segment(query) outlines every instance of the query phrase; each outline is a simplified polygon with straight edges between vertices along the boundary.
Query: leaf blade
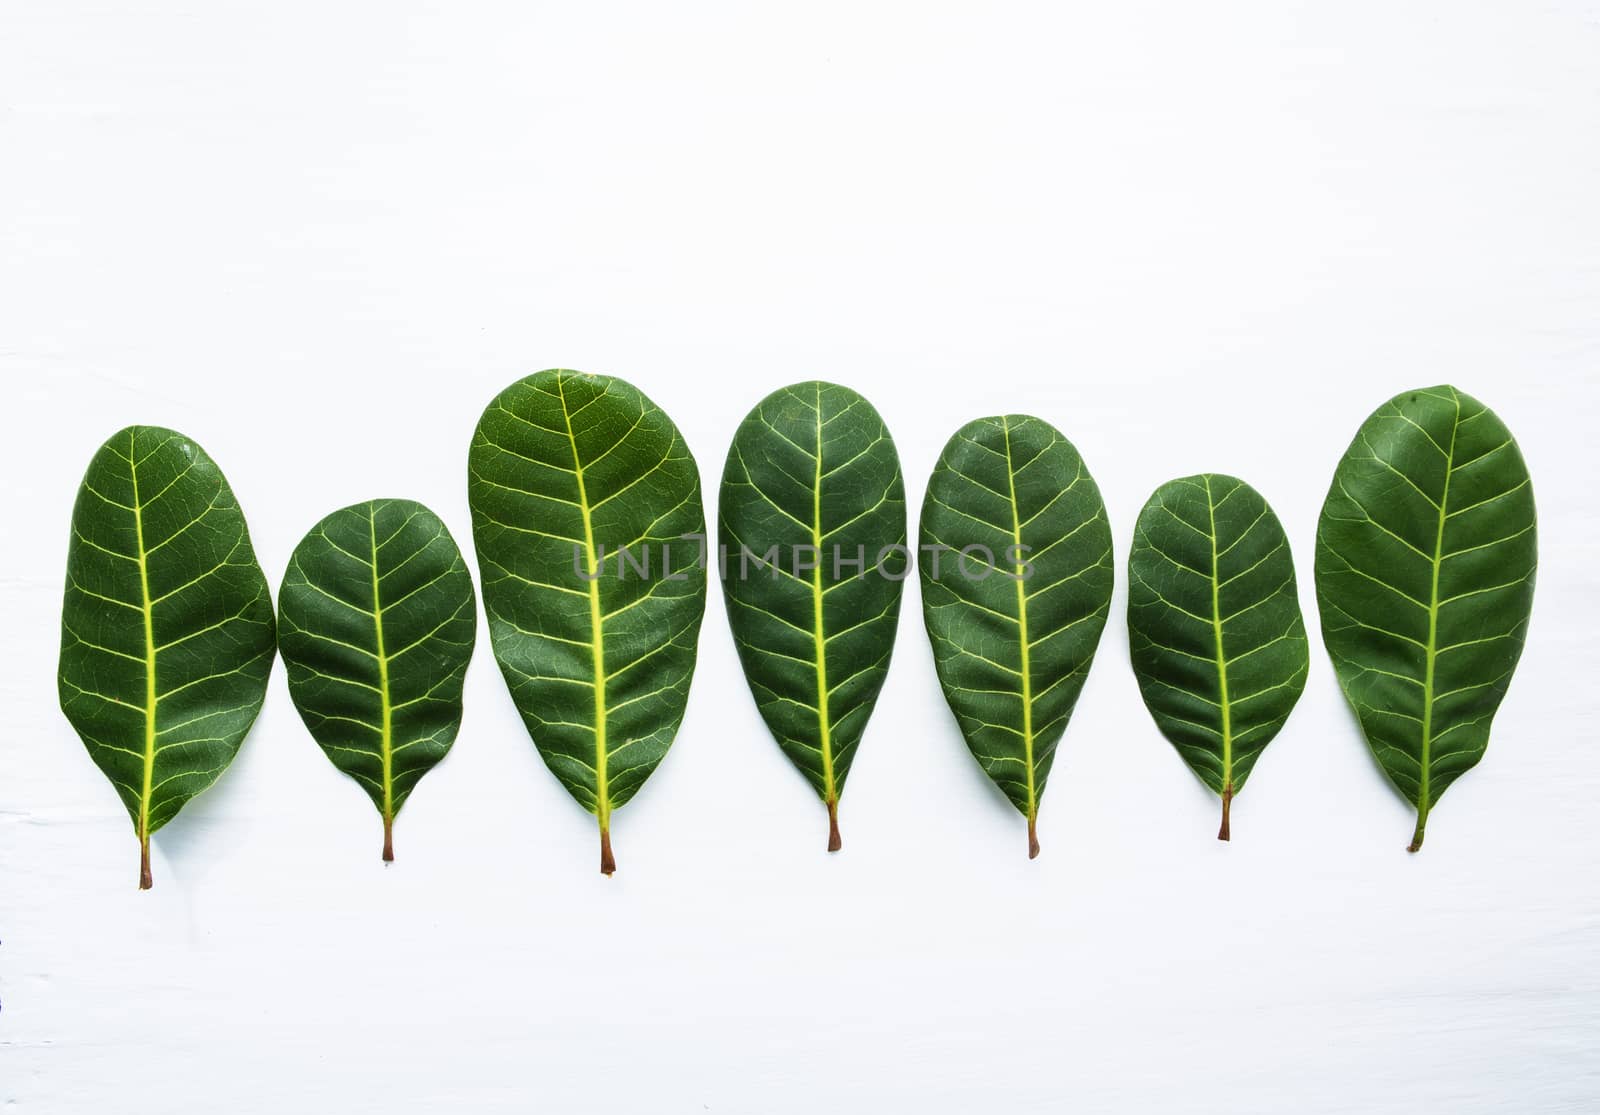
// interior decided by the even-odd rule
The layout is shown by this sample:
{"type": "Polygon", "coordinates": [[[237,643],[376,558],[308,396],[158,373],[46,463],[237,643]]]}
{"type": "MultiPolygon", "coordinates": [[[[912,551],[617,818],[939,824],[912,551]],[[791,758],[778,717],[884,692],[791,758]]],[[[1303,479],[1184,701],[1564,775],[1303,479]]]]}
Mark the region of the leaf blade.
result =
{"type": "Polygon", "coordinates": [[[335,767],[357,782],[373,801],[384,824],[384,861],[393,860],[392,823],[417,783],[452,747],[462,718],[462,688],[476,636],[475,598],[465,561],[442,521],[428,508],[409,500],[379,499],[336,510],[311,529],[294,550],[279,593],[279,640],[291,697],[310,733],[335,767]]]}
{"type": "Polygon", "coordinates": [[[488,405],[474,435],[469,457],[469,499],[491,645],[534,743],[559,782],[599,821],[604,873],[615,869],[610,846],[610,814],[629,800],[664,757],[681,723],[694,664],[705,595],[704,563],[687,559],[689,539],[705,540],[698,471],[678,429],[661,409],[626,381],[562,369],[536,373],[510,386],[488,405]],[[623,564],[644,554],[645,569],[623,564]]]}
{"type": "Polygon", "coordinates": [[[1287,538],[1275,513],[1255,489],[1235,477],[1209,473],[1172,480],[1155,491],[1138,518],[1129,559],[1129,614],[1130,658],[1146,705],[1158,727],[1198,777],[1224,800],[1219,840],[1230,839],[1230,807],[1266,746],[1275,738],[1301,695],[1309,668],[1309,653],[1287,538]]]}
{"type": "Polygon", "coordinates": [[[58,686],[62,710],[128,809],[141,849],[140,889],[151,887],[148,839],[230,764],[262,705],[276,643],[271,598],[233,492],[215,462],[193,440],[161,427],[131,426],[110,437],[92,457],[75,502],[64,592],[58,686]]]}
{"type": "Polygon", "coordinates": [[[1028,821],[1030,859],[1038,855],[1037,816],[1048,774],[1091,664],[1108,615],[1114,574],[1109,524],[1099,490],[1075,447],[1051,425],[1026,414],[980,418],[962,427],[949,439],[929,480],[918,531],[924,619],[941,685],[967,746],[988,777],[1028,821]]]}
{"type": "Polygon", "coordinates": [[[844,386],[808,380],[775,391],[751,409],[734,436],[724,468],[719,501],[719,546],[725,555],[722,580],[729,621],[747,681],[765,723],[782,750],[818,794],[829,814],[829,852],[841,848],[837,805],[890,664],[904,579],[908,566],[903,480],[894,443],[880,415],[865,398],[844,386]]]}
{"type": "Polygon", "coordinates": [[[1536,514],[1530,477],[1514,438],[1496,414],[1472,397],[1447,385],[1398,394],[1367,418],[1338,466],[1319,521],[1316,566],[1317,593],[1325,644],[1371,750],[1393,785],[1418,811],[1410,851],[1420,850],[1430,810],[1450,784],[1482,758],[1492,723],[1520,657],[1531,610],[1537,559],[1536,514]]]}

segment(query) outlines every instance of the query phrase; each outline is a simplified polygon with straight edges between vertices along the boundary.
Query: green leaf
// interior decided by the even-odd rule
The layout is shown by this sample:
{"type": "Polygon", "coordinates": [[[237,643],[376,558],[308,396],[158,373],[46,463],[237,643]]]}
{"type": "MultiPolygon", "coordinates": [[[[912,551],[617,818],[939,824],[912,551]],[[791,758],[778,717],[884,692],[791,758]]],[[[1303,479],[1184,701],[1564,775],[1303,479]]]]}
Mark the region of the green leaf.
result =
{"type": "Polygon", "coordinates": [[[682,719],[693,670],[705,598],[704,525],[698,469],[678,429],[654,403],[621,379],[552,369],[513,383],[488,406],[475,431],[469,457],[469,493],[482,590],[493,649],[521,715],[545,762],[576,800],[599,818],[602,872],[615,870],[610,841],[610,813],[630,799],[665,756],[682,719]]]}
{"type": "Polygon", "coordinates": [[[829,851],[839,850],[838,801],[890,663],[904,578],[909,574],[903,482],[894,444],[879,414],[863,397],[846,387],[813,381],[782,388],[759,403],[737,430],[724,468],[719,507],[719,542],[724,555],[723,582],[730,623],[743,667],[760,712],[784,753],[809,781],[829,810],[829,851]]]}
{"type": "Polygon", "coordinates": [[[58,686],[62,709],[128,809],[141,847],[140,888],[151,886],[149,837],[218,777],[233,759],[262,705],[275,648],[273,611],[268,586],[254,553],[244,518],[220,469],[195,442],[169,429],[134,425],[112,436],[92,458],[75,503],[68,554],[58,686]]]}
{"type": "Polygon", "coordinates": [[[461,554],[442,521],[421,503],[386,498],[343,508],[320,521],[295,548],[279,594],[279,646],[287,671],[290,695],[312,735],[336,767],[362,785],[380,812],[384,830],[383,860],[393,860],[392,821],[420,778],[448,753],[461,723],[463,682],[475,639],[476,613],[471,578],[461,554]]]}
{"type": "Polygon", "coordinates": [[[1155,491],[1138,518],[1129,564],[1129,629],[1131,658],[1144,700],[1159,728],[1199,778],[1222,797],[1221,841],[1230,839],[1229,809],[1267,744],[1276,736],[1302,693],[1309,666],[1307,639],[1299,607],[1291,552],[1281,523],[1260,494],[1240,479],[1220,474],[1204,474],[1171,481],[1155,491]]]}
{"type": "Polygon", "coordinates": [[[1038,855],[1037,814],[1055,753],[1089,670],[1108,615],[1114,577],[1111,535],[1101,494],[1074,446],[1048,423],[1026,415],[980,418],[961,428],[946,445],[930,479],[922,511],[919,546],[924,617],[944,693],[975,759],[1027,820],[1030,858],[1038,855]]]}
{"type": "Polygon", "coordinates": [[[1370,749],[1395,786],[1418,810],[1411,852],[1420,849],[1430,811],[1448,785],[1483,757],[1490,728],[1522,650],[1531,607],[1537,556],[1535,510],[1530,477],[1514,439],[1495,413],[1453,387],[1443,386],[1398,394],[1366,420],[1338,467],[1319,522],[1315,574],[1324,639],[1345,695],[1355,709],[1370,749]]]}

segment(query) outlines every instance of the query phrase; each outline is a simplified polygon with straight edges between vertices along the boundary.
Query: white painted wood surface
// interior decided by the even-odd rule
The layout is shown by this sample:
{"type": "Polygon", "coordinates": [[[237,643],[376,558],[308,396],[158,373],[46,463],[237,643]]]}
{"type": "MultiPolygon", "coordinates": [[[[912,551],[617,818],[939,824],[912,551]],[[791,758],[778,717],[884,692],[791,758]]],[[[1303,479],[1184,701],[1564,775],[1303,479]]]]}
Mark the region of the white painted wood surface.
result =
{"type": "Polygon", "coordinates": [[[1259,4],[271,4],[13,0],[0,11],[0,353],[8,523],[0,582],[0,1101],[15,1112],[836,1111],[1581,1112],[1600,1108],[1600,890],[1595,432],[1600,413],[1600,10],[1591,2],[1259,4]],[[301,533],[331,508],[379,494],[422,498],[466,541],[465,453],[479,409],[516,375],[556,364],[628,376],[677,418],[713,491],[737,419],[771,387],[816,375],[852,384],[877,402],[898,440],[914,507],[944,438],[977,414],[1030,410],[1072,436],[1106,492],[1122,572],[1136,510],[1159,481],[1206,468],[1250,478],[1290,530],[1309,622],[1314,522],[1334,464],[1363,417],[1396,390],[1450,380],[1495,407],[1521,439],[1540,501],[1542,562],[1529,646],[1482,765],[1452,788],[1432,818],[1425,852],[1408,857],[1409,812],[1369,759],[1319,644],[1304,700],[1235,806],[1232,846],[1215,842],[1216,804],[1154,731],[1127,666],[1123,591],[1044,799],[1041,859],[1027,862],[1023,825],[977,772],[941,702],[911,585],[894,667],[843,800],[844,852],[826,856],[824,811],[767,737],[747,694],[714,592],[686,724],[668,761],[616,821],[617,877],[598,875],[594,829],[529,746],[484,643],[471,670],[462,738],[406,806],[386,870],[377,815],[303,731],[276,671],[265,712],[229,774],[156,838],[156,890],[136,892],[137,849],[125,814],[56,708],[54,673],[67,515],[84,464],[105,435],[131,421],[171,424],[203,442],[230,475],[274,586],[301,533]]]}

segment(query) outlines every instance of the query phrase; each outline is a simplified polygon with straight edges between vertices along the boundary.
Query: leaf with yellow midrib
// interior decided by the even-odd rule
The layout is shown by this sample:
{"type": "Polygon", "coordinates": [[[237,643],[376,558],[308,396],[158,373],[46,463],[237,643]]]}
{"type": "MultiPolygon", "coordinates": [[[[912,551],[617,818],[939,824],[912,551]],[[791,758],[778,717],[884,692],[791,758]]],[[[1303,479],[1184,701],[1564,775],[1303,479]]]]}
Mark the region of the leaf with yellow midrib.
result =
{"type": "Polygon", "coordinates": [[[1484,756],[1492,723],[1521,654],[1531,611],[1537,556],[1536,518],[1531,479],[1516,442],[1499,416],[1471,397],[1447,385],[1400,393],[1364,422],[1336,470],[1318,525],[1315,577],[1324,639],[1342,689],[1354,709],[1375,759],[1418,813],[1410,851],[1420,850],[1430,813],[1445,790],[1484,756]]]}
{"type": "Polygon", "coordinates": [[[638,389],[618,378],[555,369],[527,376],[492,400],[475,430],[469,455],[469,500],[491,645],[526,727],[546,764],[575,799],[598,818],[603,873],[613,872],[611,814],[632,797],[665,756],[682,720],[695,661],[705,597],[704,522],[697,466],[673,421],[638,389]]]}
{"type": "Polygon", "coordinates": [[[1209,473],[1172,480],[1156,490],[1139,515],[1129,559],[1128,623],[1131,659],[1144,701],[1158,727],[1195,774],[1222,799],[1221,841],[1231,839],[1231,807],[1266,746],[1275,738],[1302,694],[1310,662],[1289,544],[1277,516],[1256,489],[1232,476],[1209,473]]]}
{"type": "Polygon", "coordinates": [[[89,463],[74,507],[67,563],[58,682],[61,707],[130,813],[141,850],[140,887],[151,887],[150,837],[215,780],[234,758],[263,702],[275,649],[273,608],[266,580],[256,559],[244,517],[221,470],[196,443],[172,429],[134,425],[110,437],[89,463]]]}
{"type": "Polygon", "coordinates": [[[962,427],[947,443],[930,478],[921,516],[919,550],[924,619],[943,691],[969,749],[988,777],[1027,820],[1030,858],[1038,856],[1037,817],[1054,757],[1091,666],[1108,614],[1114,577],[1110,532],[1102,495],[1075,447],[1050,424],[1025,414],[981,418],[962,427]]]}
{"type": "Polygon", "coordinates": [[[847,387],[812,380],[782,388],[763,399],[737,429],[723,472],[719,505],[719,542],[725,554],[723,585],[730,624],[743,668],[760,713],[783,752],[808,781],[829,812],[829,852],[842,846],[837,816],[840,797],[890,664],[904,579],[909,569],[903,484],[896,448],[880,415],[865,398],[847,387]]]}
{"type": "Polygon", "coordinates": [[[378,499],[340,509],[318,522],[295,549],[279,593],[279,641],[291,696],[308,729],[333,764],[363,787],[380,813],[384,831],[383,860],[393,860],[392,823],[420,779],[449,752],[461,724],[463,683],[475,640],[475,598],[465,561],[442,521],[425,506],[410,500],[378,499]]]}

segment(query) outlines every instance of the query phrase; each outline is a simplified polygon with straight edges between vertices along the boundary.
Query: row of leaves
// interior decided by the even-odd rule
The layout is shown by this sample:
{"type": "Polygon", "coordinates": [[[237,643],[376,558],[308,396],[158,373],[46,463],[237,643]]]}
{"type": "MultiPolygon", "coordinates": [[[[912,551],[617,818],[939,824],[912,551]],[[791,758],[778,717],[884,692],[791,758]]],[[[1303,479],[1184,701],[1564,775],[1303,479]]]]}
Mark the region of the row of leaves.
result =
{"type": "MultiPolygon", "coordinates": [[[[447,753],[458,731],[477,612],[469,568],[442,521],[417,502],[378,499],[329,514],[294,549],[275,611],[242,514],[220,469],[194,441],[167,429],[133,426],[110,439],[91,460],[72,516],[59,677],[61,707],[128,808],[141,848],[141,887],[150,886],[149,837],[231,762],[262,705],[275,648],[283,653],[293,703],[331,761],[367,791],[383,819],[385,859],[391,859],[393,821],[420,778],[447,753]]],[[[676,425],[641,392],[621,380],[560,370],[525,377],[492,400],[472,437],[468,491],[490,640],[515,704],[550,771],[599,822],[602,872],[614,870],[609,822],[662,760],[684,716],[711,562],[684,557],[685,538],[706,538],[698,470],[676,425]]],[[[1375,757],[1417,811],[1414,852],[1439,795],[1478,760],[1524,642],[1537,559],[1530,479],[1511,434],[1490,410],[1449,386],[1402,393],[1369,417],[1338,466],[1318,525],[1316,578],[1324,641],[1375,757]]],[[[828,808],[831,850],[839,849],[838,802],[890,663],[904,578],[911,564],[903,483],[895,446],[878,412],[850,388],[812,381],[772,393],[739,426],[724,466],[717,533],[729,622],[757,707],[779,745],[828,808]]],[[[1115,565],[1105,504],[1082,458],[1064,435],[1037,418],[1014,415],[974,420],[950,438],[929,481],[916,545],[926,625],[941,685],[974,758],[1027,820],[1030,855],[1038,855],[1037,818],[1048,774],[1108,619],[1115,565]]],[[[1288,544],[1278,518],[1256,490],[1235,477],[1204,473],[1163,484],[1140,512],[1128,565],[1130,650],[1140,690],[1160,730],[1222,803],[1221,839],[1229,838],[1229,806],[1301,696],[1309,655],[1288,544]]]]}

